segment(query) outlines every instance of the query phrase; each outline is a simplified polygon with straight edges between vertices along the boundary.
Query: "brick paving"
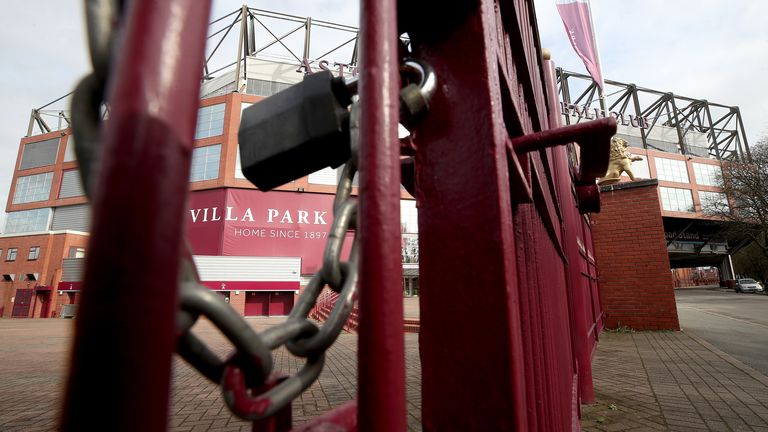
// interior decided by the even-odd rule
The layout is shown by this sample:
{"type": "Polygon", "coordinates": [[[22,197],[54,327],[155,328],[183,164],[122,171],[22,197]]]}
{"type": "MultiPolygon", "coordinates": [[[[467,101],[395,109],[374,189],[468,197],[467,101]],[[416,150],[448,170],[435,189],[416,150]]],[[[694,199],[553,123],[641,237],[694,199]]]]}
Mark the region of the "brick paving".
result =
{"type": "MultiPolygon", "coordinates": [[[[595,384],[598,403],[583,407],[583,429],[590,431],[693,430],[736,431],[743,430],[768,431],[768,378],[737,361],[694,336],[681,332],[643,332],[639,333],[603,333],[594,361],[595,384]]],[[[60,319],[34,320],[1,319],[0,325],[0,431],[52,431],[56,428],[73,321],[60,319]]],[[[219,390],[201,377],[181,360],[175,360],[171,410],[169,418],[171,431],[250,431],[250,425],[230,415],[222,402],[219,390]]],[[[319,379],[293,405],[294,422],[298,424],[352,399],[356,392],[356,334],[343,334],[327,354],[326,366],[319,379]]],[[[406,348],[408,425],[411,432],[420,430],[420,366],[418,354],[418,334],[404,334],[406,348]]],[[[232,348],[210,323],[203,321],[194,330],[223,357],[232,348]]],[[[294,373],[302,363],[281,349],[274,352],[275,370],[294,373]]],[[[248,320],[258,330],[280,322],[280,318],[248,320]]]]}
{"type": "MultiPolygon", "coordinates": [[[[234,431],[250,431],[250,424],[231,415],[223,403],[220,392],[214,385],[204,380],[182,360],[176,359],[174,365],[173,405],[170,416],[171,430],[180,432],[201,430],[234,431]]],[[[343,333],[327,352],[325,366],[318,380],[292,403],[293,424],[300,424],[330,409],[343,404],[355,398],[357,386],[356,381],[357,357],[357,334],[343,333]]],[[[420,420],[421,398],[419,381],[421,372],[418,354],[418,334],[405,334],[406,352],[408,425],[411,431],[421,431],[420,420]]],[[[209,322],[199,322],[194,331],[223,358],[232,348],[209,322]]],[[[302,359],[293,357],[286,349],[282,348],[273,352],[274,370],[293,375],[303,364],[302,359]]],[[[248,320],[258,331],[282,321],[282,318],[256,318],[248,320]]]]}
{"type": "MultiPolygon", "coordinates": [[[[58,319],[0,319],[0,431],[56,431],[65,379],[68,349],[74,321],[58,319]]],[[[223,403],[219,389],[204,379],[183,361],[177,358],[174,362],[172,397],[169,419],[170,431],[251,431],[250,424],[231,415],[223,403]]],[[[318,380],[292,404],[294,424],[299,424],[330,409],[353,399],[356,393],[357,334],[343,333],[326,354],[326,364],[318,380]]],[[[421,397],[419,380],[421,372],[418,351],[418,334],[404,334],[406,346],[408,427],[410,431],[421,431],[420,419],[421,397]]],[[[193,329],[221,358],[226,356],[232,348],[219,331],[207,321],[201,320],[193,329]]],[[[274,370],[294,374],[303,364],[301,360],[292,356],[283,348],[273,352],[274,370]]],[[[262,330],[283,320],[283,318],[255,318],[247,320],[257,330],[262,330]]]]}
{"type": "Polygon", "coordinates": [[[768,431],[768,378],[691,334],[683,332],[641,332],[637,333],[603,333],[593,364],[597,404],[582,407],[584,429],[592,431],[634,431],[647,430],[680,431],[706,430],[719,431],[768,431]]]}

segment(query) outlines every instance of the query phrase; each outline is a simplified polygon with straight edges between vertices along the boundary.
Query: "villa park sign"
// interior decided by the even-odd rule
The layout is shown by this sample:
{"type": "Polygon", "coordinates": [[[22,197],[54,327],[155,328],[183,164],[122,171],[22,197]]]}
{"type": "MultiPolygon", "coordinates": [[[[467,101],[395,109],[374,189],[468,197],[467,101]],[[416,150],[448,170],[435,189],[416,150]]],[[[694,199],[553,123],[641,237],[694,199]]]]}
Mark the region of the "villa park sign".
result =
{"type": "Polygon", "coordinates": [[[574,116],[580,119],[586,119],[590,120],[610,116],[616,119],[617,123],[621,125],[637,127],[644,129],[649,128],[649,123],[646,117],[631,115],[627,115],[613,111],[609,112],[607,116],[605,111],[598,108],[589,108],[586,106],[580,106],[573,104],[568,104],[564,102],[560,102],[561,114],[569,116],[574,116]]]}

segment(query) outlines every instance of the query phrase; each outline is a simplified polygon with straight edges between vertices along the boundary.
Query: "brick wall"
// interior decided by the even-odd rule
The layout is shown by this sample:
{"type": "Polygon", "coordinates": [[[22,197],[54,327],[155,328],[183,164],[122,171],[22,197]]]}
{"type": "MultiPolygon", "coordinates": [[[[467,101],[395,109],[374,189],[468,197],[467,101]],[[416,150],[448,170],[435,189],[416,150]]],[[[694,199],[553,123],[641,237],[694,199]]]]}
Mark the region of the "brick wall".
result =
{"type": "Polygon", "coordinates": [[[625,326],[640,330],[679,330],[679,324],[658,195],[658,182],[654,180],[640,180],[601,188],[601,212],[593,217],[593,232],[597,262],[600,270],[600,297],[606,317],[606,328],[625,326]]]}
{"type": "Polygon", "coordinates": [[[86,247],[88,242],[88,236],[76,234],[60,232],[55,234],[49,234],[8,236],[0,238],[0,274],[14,274],[14,281],[8,282],[0,280],[0,317],[11,317],[13,306],[11,299],[15,299],[17,289],[33,289],[37,286],[50,286],[52,291],[36,292],[33,298],[28,316],[36,318],[56,316],[60,314],[62,305],[70,303],[69,298],[58,292],[57,287],[61,277],[62,259],[67,256],[70,247],[86,247]],[[34,246],[40,247],[39,258],[29,260],[29,249],[34,246]],[[17,248],[16,260],[7,261],[7,252],[9,248],[17,248]],[[24,277],[30,273],[38,273],[38,281],[29,281],[24,277]],[[48,302],[48,312],[43,316],[43,302],[48,302]]]}

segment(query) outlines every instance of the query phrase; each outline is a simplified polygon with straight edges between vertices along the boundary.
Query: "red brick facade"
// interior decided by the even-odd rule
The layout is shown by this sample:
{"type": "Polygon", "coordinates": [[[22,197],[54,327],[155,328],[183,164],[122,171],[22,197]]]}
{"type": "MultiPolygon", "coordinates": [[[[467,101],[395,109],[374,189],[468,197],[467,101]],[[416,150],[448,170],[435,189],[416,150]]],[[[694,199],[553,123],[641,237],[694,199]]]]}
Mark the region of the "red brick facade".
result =
{"type": "Polygon", "coordinates": [[[72,303],[75,299],[75,293],[66,295],[56,290],[62,275],[62,260],[68,256],[70,248],[75,247],[86,248],[89,236],[67,232],[49,232],[44,234],[22,235],[13,235],[0,238],[0,276],[7,275],[14,277],[12,281],[0,280],[0,317],[11,317],[17,290],[33,289],[34,293],[26,317],[46,318],[59,316],[63,305],[72,303]],[[30,259],[29,252],[31,247],[40,247],[38,258],[30,259]],[[14,260],[8,260],[8,252],[11,248],[16,249],[17,254],[14,260]],[[28,280],[27,274],[36,274],[36,280],[28,280]]]}
{"type": "Polygon", "coordinates": [[[657,189],[659,183],[655,180],[643,180],[603,187],[601,191],[601,212],[593,217],[593,233],[598,264],[601,302],[606,316],[606,328],[614,328],[624,326],[639,330],[679,330],[679,325],[669,261],[657,189]]]}

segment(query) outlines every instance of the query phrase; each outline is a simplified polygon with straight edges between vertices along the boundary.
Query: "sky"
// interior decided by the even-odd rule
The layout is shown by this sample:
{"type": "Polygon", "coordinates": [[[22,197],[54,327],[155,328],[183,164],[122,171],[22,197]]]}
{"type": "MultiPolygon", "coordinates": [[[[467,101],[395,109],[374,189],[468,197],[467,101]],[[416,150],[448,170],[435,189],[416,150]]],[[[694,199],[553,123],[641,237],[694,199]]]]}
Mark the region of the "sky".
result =
{"type": "MultiPolygon", "coordinates": [[[[750,146],[768,133],[768,32],[763,21],[768,15],[768,2],[751,0],[592,0],[593,18],[605,78],[649,88],[740,108],[750,146]]],[[[90,70],[86,43],[81,0],[27,0],[23,2],[7,2],[0,18],[0,191],[0,202],[6,203],[20,140],[26,133],[31,111],[69,92],[80,78],[90,70]]],[[[271,0],[246,2],[250,7],[355,26],[359,25],[357,1],[347,0],[271,0]]],[[[555,64],[567,70],[585,73],[584,65],[572,50],[553,0],[534,0],[542,46],[550,49],[555,64]]],[[[212,18],[220,17],[239,8],[244,0],[213,0],[212,18]]]]}

